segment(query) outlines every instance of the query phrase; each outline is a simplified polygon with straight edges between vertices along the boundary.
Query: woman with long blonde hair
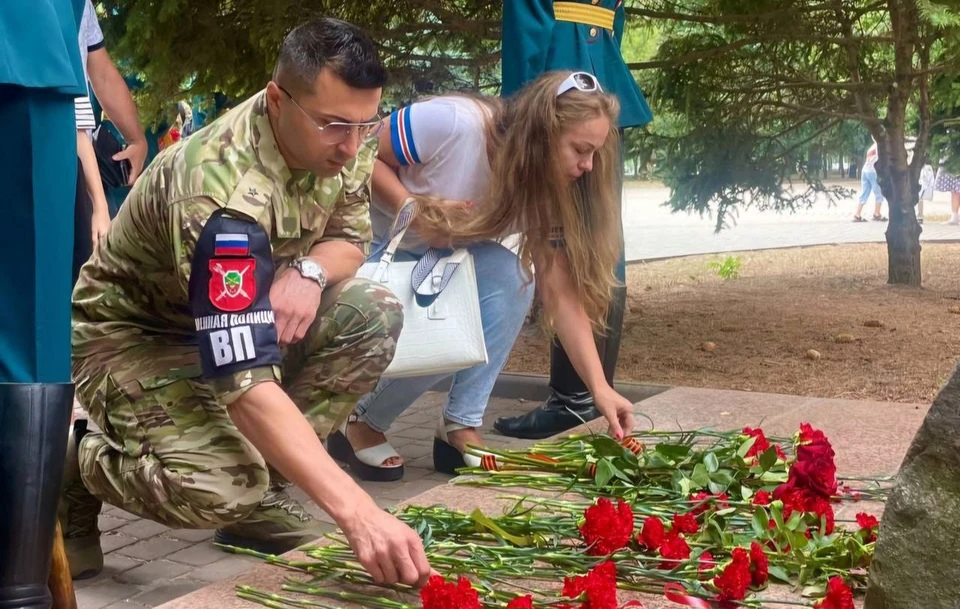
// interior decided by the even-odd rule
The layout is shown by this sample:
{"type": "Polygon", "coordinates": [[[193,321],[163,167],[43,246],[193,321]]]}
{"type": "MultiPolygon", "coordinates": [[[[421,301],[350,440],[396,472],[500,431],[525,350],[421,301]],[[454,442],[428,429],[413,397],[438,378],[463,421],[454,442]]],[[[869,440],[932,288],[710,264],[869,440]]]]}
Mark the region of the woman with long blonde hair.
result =
{"type": "MultiPolygon", "coordinates": [[[[412,198],[418,205],[413,241],[402,244],[407,259],[421,257],[428,247],[467,247],[475,261],[488,363],[455,374],[434,444],[434,467],[450,474],[458,467],[479,464],[479,457],[465,453],[467,445],[482,446],[479,428],[489,395],[521,328],[532,299],[534,275],[539,286],[545,325],[555,333],[609,424],[611,435],[621,438],[632,430],[632,404],[613,389],[605,378],[593,333],[602,333],[616,280],[613,272],[619,257],[619,205],[615,191],[618,159],[617,100],[602,91],[596,79],[586,72],[547,72],[508,100],[467,95],[438,96],[394,112],[382,133],[373,182],[375,245],[384,240],[393,216],[412,198]],[[506,236],[520,233],[518,255],[500,244],[506,236]]],[[[375,391],[361,399],[353,416],[329,441],[330,454],[348,463],[361,479],[396,480],[403,476],[402,460],[383,436],[397,416],[434,385],[450,376],[382,379],[375,391]]]]}

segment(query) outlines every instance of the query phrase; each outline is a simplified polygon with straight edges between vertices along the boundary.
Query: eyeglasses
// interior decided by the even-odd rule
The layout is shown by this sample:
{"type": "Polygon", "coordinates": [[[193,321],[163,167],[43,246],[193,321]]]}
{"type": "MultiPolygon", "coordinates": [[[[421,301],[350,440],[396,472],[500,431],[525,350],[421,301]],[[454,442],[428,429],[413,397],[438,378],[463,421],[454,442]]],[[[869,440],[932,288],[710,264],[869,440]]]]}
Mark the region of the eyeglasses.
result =
{"type": "Polygon", "coordinates": [[[570,90],[575,89],[585,92],[589,92],[602,91],[598,81],[594,76],[586,72],[574,72],[567,77],[558,87],[557,92],[558,97],[570,90]]]}
{"type": "Polygon", "coordinates": [[[307,113],[287,90],[283,86],[277,86],[293,103],[317,128],[325,142],[331,144],[338,144],[352,137],[355,131],[359,134],[361,142],[367,142],[377,138],[384,124],[379,116],[373,121],[359,123],[335,122],[328,122],[321,124],[307,113]]]}

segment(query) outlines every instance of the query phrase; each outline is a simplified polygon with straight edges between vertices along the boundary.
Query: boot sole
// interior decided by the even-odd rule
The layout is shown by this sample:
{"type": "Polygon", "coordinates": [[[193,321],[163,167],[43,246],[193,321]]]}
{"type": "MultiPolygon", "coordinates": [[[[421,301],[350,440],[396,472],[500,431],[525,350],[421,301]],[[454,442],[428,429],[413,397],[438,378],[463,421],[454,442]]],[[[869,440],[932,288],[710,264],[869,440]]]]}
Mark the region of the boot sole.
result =
{"type": "Polygon", "coordinates": [[[241,536],[219,530],[214,533],[214,542],[218,544],[236,547],[250,550],[264,554],[273,555],[280,555],[298,548],[310,542],[302,542],[267,540],[255,539],[241,536]]]}

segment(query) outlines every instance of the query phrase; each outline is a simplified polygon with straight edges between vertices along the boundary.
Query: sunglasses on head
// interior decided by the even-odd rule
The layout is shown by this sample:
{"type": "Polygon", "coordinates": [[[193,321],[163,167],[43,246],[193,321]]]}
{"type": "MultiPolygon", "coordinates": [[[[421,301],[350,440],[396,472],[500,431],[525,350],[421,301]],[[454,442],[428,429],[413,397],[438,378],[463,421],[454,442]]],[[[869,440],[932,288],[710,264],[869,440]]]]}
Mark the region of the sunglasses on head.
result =
{"type": "Polygon", "coordinates": [[[574,72],[567,77],[558,87],[557,92],[558,97],[567,92],[574,89],[585,92],[603,91],[598,81],[593,75],[586,72],[574,72]]]}

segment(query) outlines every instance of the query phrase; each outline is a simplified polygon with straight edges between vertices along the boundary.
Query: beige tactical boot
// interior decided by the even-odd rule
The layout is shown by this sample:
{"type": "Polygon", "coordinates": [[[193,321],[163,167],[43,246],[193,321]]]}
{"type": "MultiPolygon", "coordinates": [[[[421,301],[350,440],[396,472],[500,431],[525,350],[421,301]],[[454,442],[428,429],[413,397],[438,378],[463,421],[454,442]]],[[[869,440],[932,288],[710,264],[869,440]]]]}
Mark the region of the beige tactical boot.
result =
{"type": "Polygon", "coordinates": [[[217,530],[214,537],[215,543],[253,550],[261,553],[279,555],[314,541],[328,531],[326,525],[312,517],[301,504],[291,497],[278,485],[271,483],[271,487],[257,509],[242,521],[217,530]]]}
{"type": "Polygon", "coordinates": [[[103,568],[104,557],[100,543],[100,532],[98,526],[98,517],[103,503],[97,499],[87,490],[82,481],[79,468],[77,436],[86,432],[86,420],[79,420],[70,428],[67,445],[67,450],[58,516],[63,533],[65,550],[73,579],[80,580],[96,576],[103,568]]]}

